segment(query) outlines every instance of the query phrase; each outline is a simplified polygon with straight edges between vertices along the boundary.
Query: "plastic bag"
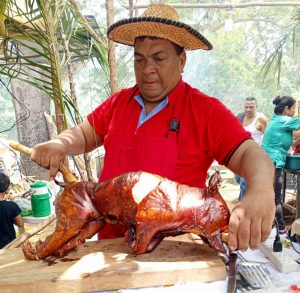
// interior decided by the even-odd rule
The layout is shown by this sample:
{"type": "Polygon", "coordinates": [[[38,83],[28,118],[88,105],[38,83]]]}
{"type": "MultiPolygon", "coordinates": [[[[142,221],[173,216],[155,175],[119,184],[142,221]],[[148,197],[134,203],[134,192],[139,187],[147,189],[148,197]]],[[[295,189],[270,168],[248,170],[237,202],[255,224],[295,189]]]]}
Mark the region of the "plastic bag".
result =
{"type": "Polygon", "coordinates": [[[19,198],[15,198],[14,202],[19,206],[23,213],[24,210],[24,212],[28,212],[32,210],[31,202],[30,198],[25,198],[17,197],[19,198]]]}

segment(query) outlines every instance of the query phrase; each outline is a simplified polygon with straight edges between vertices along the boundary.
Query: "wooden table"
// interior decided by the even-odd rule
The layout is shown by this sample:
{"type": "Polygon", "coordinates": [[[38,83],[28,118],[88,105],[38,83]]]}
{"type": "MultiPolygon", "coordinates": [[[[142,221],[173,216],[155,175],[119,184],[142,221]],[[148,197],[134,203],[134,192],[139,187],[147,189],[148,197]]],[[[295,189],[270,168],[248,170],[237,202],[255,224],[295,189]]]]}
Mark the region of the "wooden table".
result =
{"type": "Polygon", "coordinates": [[[296,219],[300,218],[300,170],[292,169],[284,169],[283,172],[283,179],[282,190],[283,206],[292,212],[295,213],[295,217],[296,219]],[[290,205],[285,202],[286,193],[287,179],[287,174],[292,174],[296,175],[297,180],[296,187],[296,206],[294,207],[290,205]]]}
{"type": "Polygon", "coordinates": [[[132,255],[122,238],[110,240],[94,241],[87,242],[61,259],[51,257],[42,261],[29,261],[24,259],[21,249],[17,248],[9,250],[0,251],[0,292],[11,292],[16,293],[33,292],[84,292],[110,290],[124,288],[132,288],[149,287],[175,284],[179,282],[207,282],[226,279],[226,269],[220,257],[210,248],[199,240],[191,240],[184,234],[183,236],[166,238],[152,253],[136,256],[132,255]]]}

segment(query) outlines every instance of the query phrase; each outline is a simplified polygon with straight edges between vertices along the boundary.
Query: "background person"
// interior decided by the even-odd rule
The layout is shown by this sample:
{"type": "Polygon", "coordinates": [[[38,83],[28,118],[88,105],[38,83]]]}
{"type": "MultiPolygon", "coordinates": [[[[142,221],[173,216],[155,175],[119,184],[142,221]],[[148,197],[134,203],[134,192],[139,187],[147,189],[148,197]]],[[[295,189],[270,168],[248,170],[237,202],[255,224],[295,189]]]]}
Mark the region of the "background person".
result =
{"type": "Polygon", "coordinates": [[[22,211],[17,204],[11,201],[7,201],[4,199],[10,185],[10,180],[8,176],[4,173],[0,173],[0,249],[4,247],[16,238],[16,233],[14,228],[14,224],[20,227],[24,227],[23,219],[20,215],[22,211]]]}
{"type": "Polygon", "coordinates": [[[293,143],[293,132],[300,128],[300,119],[293,117],[296,109],[296,100],[289,96],[278,96],[273,101],[274,106],[275,104],[274,114],[269,122],[264,135],[262,146],[267,153],[269,155],[275,166],[275,179],[274,184],[276,212],[276,219],[279,225],[279,234],[285,234],[285,225],[283,220],[282,197],[282,171],[285,166],[287,156],[289,149],[293,143]]]}
{"type": "MultiPolygon", "coordinates": [[[[263,138],[263,135],[265,131],[268,121],[267,117],[263,113],[257,112],[257,101],[255,97],[246,97],[244,104],[244,111],[237,116],[244,127],[244,129],[250,132],[252,137],[257,144],[261,146],[263,138]]],[[[246,183],[245,179],[238,175],[235,175],[235,179],[237,183],[239,183],[240,187],[239,200],[241,199],[246,191],[246,183]]]]}
{"type": "MultiPolygon", "coordinates": [[[[48,142],[37,145],[33,148],[32,160],[42,166],[50,168],[50,177],[55,178],[60,163],[64,160],[66,155],[77,155],[90,151],[104,144],[105,150],[104,166],[99,180],[103,181],[130,171],[145,171],[160,175],[183,184],[204,188],[207,176],[207,171],[214,159],[234,172],[242,175],[248,182],[247,194],[232,210],[229,226],[229,244],[231,249],[257,248],[261,241],[266,240],[271,230],[275,212],[273,182],[274,167],[265,152],[259,148],[251,138],[250,133],[246,132],[233,114],[218,100],[208,96],[184,82],[181,75],[186,62],[186,50],[211,49],[212,45],[198,32],[186,24],[179,22],[177,12],[170,6],[163,4],[153,4],[148,7],[142,17],[122,20],[112,25],[108,30],[108,37],[117,42],[134,46],[134,69],[137,84],[131,88],[122,90],[109,98],[92,112],[87,119],[75,127],[62,132],[58,137],[48,142]]],[[[115,225],[107,225],[99,232],[102,237],[121,237],[125,230],[115,225]]]]}

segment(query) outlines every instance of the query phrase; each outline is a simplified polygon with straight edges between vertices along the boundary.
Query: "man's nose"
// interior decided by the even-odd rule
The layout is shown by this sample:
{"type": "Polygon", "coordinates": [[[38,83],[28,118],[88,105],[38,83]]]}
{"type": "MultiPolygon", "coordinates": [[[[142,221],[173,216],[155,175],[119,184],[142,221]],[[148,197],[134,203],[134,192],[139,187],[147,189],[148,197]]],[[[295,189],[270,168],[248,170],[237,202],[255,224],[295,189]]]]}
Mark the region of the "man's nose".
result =
{"type": "Polygon", "coordinates": [[[147,74],[155,72],[155,64],[151,59],[149,60],[145,60],[144,66],[143,68],[143,72],[147,74]]]}

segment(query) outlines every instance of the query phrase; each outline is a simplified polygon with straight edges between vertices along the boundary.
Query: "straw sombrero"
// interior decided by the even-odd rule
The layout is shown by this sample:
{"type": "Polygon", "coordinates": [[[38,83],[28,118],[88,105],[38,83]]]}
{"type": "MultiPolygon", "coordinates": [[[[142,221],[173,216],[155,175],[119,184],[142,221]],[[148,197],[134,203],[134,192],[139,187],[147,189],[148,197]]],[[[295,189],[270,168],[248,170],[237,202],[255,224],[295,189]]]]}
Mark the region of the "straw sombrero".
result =
{"type": "Polygon", "coordinates": [[[194,50],[198,49],[211,50],[212,46],[208,40],[197,31],[188,25],[178,21],[179,17],[175,9],[168,5],[164,4],[150,4],[141,17],[138,17],[121,20],[110,26],[107,32],[108,38],[118,43],[133,46],[135,42],[135,38],[141,36],[148,36],[157,37],[169,40],[177,44],[187,50],[194,50]]]}

